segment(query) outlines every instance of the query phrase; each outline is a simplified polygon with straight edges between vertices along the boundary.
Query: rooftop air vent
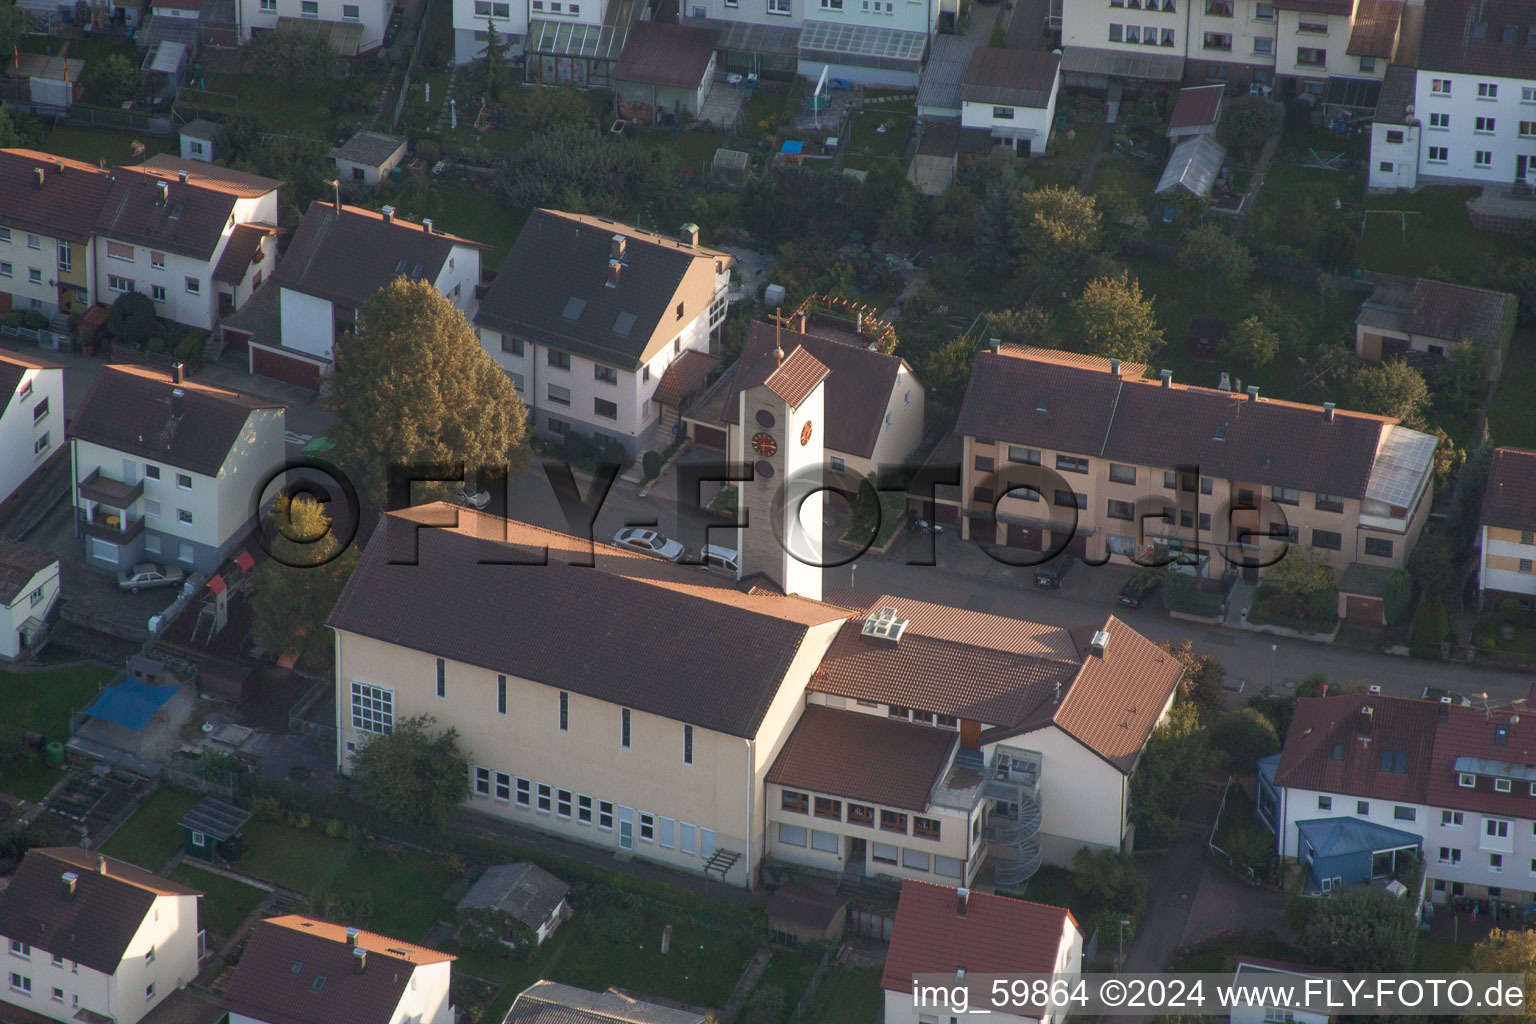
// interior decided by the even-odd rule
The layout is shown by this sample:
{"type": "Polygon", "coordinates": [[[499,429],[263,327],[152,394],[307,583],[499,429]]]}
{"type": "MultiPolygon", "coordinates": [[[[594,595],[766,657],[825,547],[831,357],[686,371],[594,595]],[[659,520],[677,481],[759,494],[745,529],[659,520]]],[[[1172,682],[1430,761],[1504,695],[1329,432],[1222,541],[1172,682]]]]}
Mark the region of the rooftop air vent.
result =
{"type": "Polygon", "coordinates": [[[1048,411],[1048,396],[1041,395],[1037,402],[1036,411],[1042,413],[1048,411]]]}
{"type": "Polygon", "coordinates": [[[868,618],[862,629],[862,635],[895,641],[899,641],[908,625],[908,621],[898,617],[897,608],[887,606],[882,609],[879,615],[868,618]]]}
{"type": "Polygon", "coordinates": [[[1100,630],[1095,632],[1090,641],[1090,648],[1093,653],[1099,657],[1103,657],[1109,645],[1111,638],[1111,634],[1106,631],[1100,630]]]}
{"type": "Polygon", "coordinates": [[[1368,687],[1368,692],[1374,695],[1379,695],[1383,692],[1381,686],[1373,684],[1368,687]]]}

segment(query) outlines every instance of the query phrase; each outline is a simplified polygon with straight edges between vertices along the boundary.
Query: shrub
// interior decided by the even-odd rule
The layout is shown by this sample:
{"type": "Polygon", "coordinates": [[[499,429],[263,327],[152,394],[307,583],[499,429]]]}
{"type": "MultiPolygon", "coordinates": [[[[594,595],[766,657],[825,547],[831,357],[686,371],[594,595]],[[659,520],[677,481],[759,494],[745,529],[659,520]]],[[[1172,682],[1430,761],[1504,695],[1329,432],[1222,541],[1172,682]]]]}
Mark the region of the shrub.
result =
{"type": "Polygon", "coordinates": [[[132,347],[142,347],[149,338],[157,320],[155,306],[149,296],[138,292],[129,292],[118,296],[110,307],[107,320],[107,328],[114,338],[132,347]]]}
{"type": "Polygon", "coordinates": [[[325,832],[328,837],[335,839],[344,838],[349,827],[347,823],[338,818],[332,818],[327,821],[325,827],[325,832]]]}
{"type": "Polygon", "coordinates": [[[1505,623],[1512,625],[1517,624],[1522,616],[1518,601],[1514,598],[1504,598],[1498,604],[1498,611],[1505,623]]]}
{"type": "Polygon", "coordinates": [[[596,460],[599,450],[590,438],[583,434],[573,432],[566,435],[564,443],[564,454],[566,459],[573,463],[596,460]]]}
{"type": "Polygon", "coordinates": [[[659,476],[662,468],[662,459],[660,453],[653,450],[649,450],[644,453],[642,461],[645,480],[653,480],[659,476]]]}
{"type": "Polygon", "coordinates": [[[196,364],[202,362],[207,339],[206,332],[195,329],[189,331],[174,348],[173,353],[177,359],[187,363],[196,364]]]}
{"type": "Polygon", "coordinates": [[[26,311],[18,311],[7,312],[0,320],[7,327],[19,328],[24,326],[26,321],[26,311]]]}
{"type": "Polygon", "coordinates": [[[632,460],[623,445],[616,441],[607,445],[602,451],[602,461],[606,463],[619,466],[621,471],[629,466],[632,460]]]}
{"type": "Polygon", "coordinates": [[[308,813],[304,813],[296,816],[289,815],[289,823],[294,827],[301,830],[306,830],[312,825],[312,819],[308,813]]]}
{"type": "Polygon", "coordinates": [[[1278,734],[1273,723],[1260,711],[1253,708],[1241,708],[1225,715],[1214,725],[1213,736],[1216,745],[1226,754],[1229,766],[1234,771],[1245,773],[1254,770],[1255,762],[1278,751],[1280,746],[1278,734]]]}
{"type": "Polygon", "coordinates": [[[253,815],[258,821],[273,822],[282,820],[282,810],[279,801],[272,797],[257,797],[252,800],[251,809],[253,815]]]}
{"type": "Polygon", "coordinates": [[[1411,652],[1416,657],[1438,658],[1440,651],[1440,644],[1447,639],[1450,631],[1450,620],[1444,601],[1435,596],[1425,596],[1414,616],[1411,652]]]}
{"type": "Polygon", "coordinates": [[[165,353],[168,347],[167,343],[163,338],[157,337],[151,337],[145,346],[147,351],[153,353],[165,353]]]}
{"type": "Polygon", "coordinates": [[[48,327],[49,322],[48,318],[36,310],[25,310],[23,318],[23,326],[29,329],[38,330],[48,327]]]}
{"type": "Polygon", "coordinates": [[[1401,622],[1406,613],[1411,597],[1413,581],[1410,573],[1402,569],[1393,571],[1387,578],[1384,585],[1384,609],[1386,619],[1389,625],[1395,625],[1401,622]]]}

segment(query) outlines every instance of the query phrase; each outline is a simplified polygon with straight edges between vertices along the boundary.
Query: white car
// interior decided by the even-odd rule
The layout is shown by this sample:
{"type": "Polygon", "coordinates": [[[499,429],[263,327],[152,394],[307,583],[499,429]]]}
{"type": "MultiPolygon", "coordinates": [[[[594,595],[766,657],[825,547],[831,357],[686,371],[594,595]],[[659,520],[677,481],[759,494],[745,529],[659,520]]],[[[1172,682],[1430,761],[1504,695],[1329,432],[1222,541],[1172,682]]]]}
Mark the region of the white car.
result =
{"type": "Polygon", "coordinates": [[[183,570],[175,567],[162,567],[153,563],[145,562],[137,564],[130,570],[118,571],[117,577],[119,588],[136,594],[142,589],[179,585],[185,577],[183,570]]]}
{"type": "Polygon", "coordinates": [[[684,545],[656,531],[637,527],[621,529],[614,537],[613,544],[640,553],[677,562],[687,553],[684,545]]]}
{"type": "Polygon", "coordinates": [[[740,575],[740,561],[738,553],[733,549],[715,545],[705,545],[701,550],[703,568],[734,576],[740,575]]]}

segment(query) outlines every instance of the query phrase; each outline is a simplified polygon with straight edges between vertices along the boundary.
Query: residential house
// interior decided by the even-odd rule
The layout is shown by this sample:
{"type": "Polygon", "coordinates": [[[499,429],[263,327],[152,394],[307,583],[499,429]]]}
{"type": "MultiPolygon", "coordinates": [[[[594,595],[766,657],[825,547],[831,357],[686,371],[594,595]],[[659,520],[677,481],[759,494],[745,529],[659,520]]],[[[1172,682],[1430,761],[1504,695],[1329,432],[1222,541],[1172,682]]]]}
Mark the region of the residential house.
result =
{"type": "MultiPolygon", "coordinates": [[[[1353,694],[1300,700],[1282,752],[1259,763],[1258,804],[1260,817],[1276,835],[1279,855],[1294,859],[1303,848],[1307,828],[1320,819],[1340,819],[1362,835],[1377,836],[1368,867],[1354,869],[1377,879],[1390,877],[1396,868],[1389,854],[1421,843],[1430,900],[1439,904],[1461,898],[1528,905],[1536,892],[1536,786],[1531,752],[1533,726],[1521,707],[1464,707],[1448,697],[1433,701],[1368,694],[1353,694]],[[1409,840],[1381,831],[1411,834],[1409,840]]],[[[1342,884],[1343,873],[1323,872],[1321,890],[1342,884]]]]}
{"type": "Polygon", "coordinates": [[[797,330],[782,330],[761,322],[751,323],[736,367],[718,384],[718,394],[706,393],[687,415],[694,440],[735,453],[740,445],[739,395],[775,368],[776,346],[789,354],[802,348],[828,368],[826,412],[821,426],[828,470],[836,477],[852,471],[856,479],[871,477],[882,467],[900,466],[921,443],[924,427],[924,389],[905,360],[872,347],[874,343],[859,333],[862,324],[810,313],[796,321],[797,330]]]}
{"type": "Polygon", "coordinates": [[[973,50],[962,89],[961,125],[963,129],[983,131],[997,144],[1013,149],[1018,156],[1043,155],[1051,131],[1060,81],[1061,55],[1039,51],[983,46],[973,50]]]}
{"type": "Polygon", "coordinates": [[[344,182],[352,181],[372,189],[390,175],[405,157],[407,150],[407,138],[363,130],[356,133],[343,145],[332,150],[329,154],[337,169],[338,178],[344,182]]]}
{"type": "Polygon", "coordinates": [[[1417,181],[1423,123],[1415,112],[1417,72],[1412,66],[1394,62],[1385,72],[1376,110],[1371,125],[1371,139],[1368,166],[1368,188],[1375,190],[1400,190],[1413,188],[1417,181]]]}
{"type": "Polygon", "coordinates": [[[11,540],[0,540],[0,660],[15,661],[28,657],[46,636],[47,622],[59,597],[59,558],[52,554],[11,540]]]}
{"type": "MultiPolygon", "coordinates": [[[[884,997],[884,1021],[888,1024],[915,1024],[950,1017],[959,1009],[947,1003],[919,1002],[917,978],[923,978],[922,986],[967,987],[967,976],[1053,975],[1069,984],[1081,973],[1084,936],[1070,909],[909,879],[903,883],[881,981],[884,997]]],[[[988,980],[974,986],[966,1003],[972,1011],[985,1010],[991,1020],[1012,1024],[1058,1024],[1068,1016],[1061,1008],[1011,1007],[1017,1013],[998,1008],[988,980]]]]}
{"type": "Polygon", "coordinates": [[[1478,585],[1484,609],[1494,608],[1507,599],[1513,599],[1522,610],[1531,610],[1536,604],[1536,451],[1506,447],[1495,448],[1488,473],[1479,520],[1479,548],[1478,585]]]}
{"type": "Polygon", "coordinates": [[[1,1014],[12,1008],[61,1022],[112,1020],[121,1024],[136,1024],[178,989],[196,979],[203,940],[197,911],[200,892],[121,861],[75,847],[30,849],[0,898],[0,939],[9,945],[5,960],[6,986],[0,993],[1,1014]]]}
{"type": "Polygon", "coordinates": [[[279,292],[280,336],[255,334],[249,340],[249,364],[251,372],[317,390],[320,378],[335,370],[335,343],[355,328],[358,310],[367,300],[399,276],[429,281],[458,309],[472,320],[477,308],[476,289],[480,281],[483,244],[441,232],[429,219],[417,224],[397,217],[394,207],[386,206],[380,212],[318,201],[310,205],[273,281],[279,292]]]}
{"type": "Polygon", "coordinates": [[[163,154],[139,167],[115,169],[94,230],[96,280],[92,292],[106,305],[120,294],[134,290],[150,296],[160,317],[190,327],[211,331],[221,317],[234,311],[255,290],[265,269],[277,261],[278,181],[163,154]]]}
{"type": "Polygon", "coordinates": [[[674,361],[686,351],[710,353],[717,347],[726,313],[732,256],[698,245],[698,227],[686,224],[675,239],[602,218],[541,209],[532,213],[474,317],[483,346],[508,374],[527,405],[535,430],[552,435],[586,434],[601,446],[622,445],[632,457],[647,448],[662,415],[656,394],[674,361]]]}
{"type": "Polygon", "coordinates": [[[69,424],[72,468],[71,497],[77,511],[77,536],[84,536],[86,563],[96,568],[123,569],[146,559],[178,565],[189,571],[212,573],[243,542],[254,521],[261,488],[269,484],[284,462],[284,405],[183,379],[179,365],[169,375],[137,364],[102,366],[69,424]]]}
{"type": "Polygon", "coordinates": [[[1332,1018],[1329,1008],[1304,999],[1308,983],[1328,978],[1339,973],[1333,969],[1307,965],[1301,965],[1255,957],[1243,956],[1235,964],[1232,980],[1233,987],[1243,986],[1246,991],[1260,993],[1267,988],[1273,993],[1277,985],[1296,986],[1296,994],[1302,998],[1287,1001],[1285,1006],[1244,1005],[1232,1007],[1229,1017],[1231,1024],[1265,1024],[1280,1020],[1291,1021],[1295,1024],[1329,1024],[1332,1018]]]}
{"type": "Polygon", "coordinates": [[[963,442],[961,530],[966,537],[1033,551],[1070,550],[1082,558],[1131,561],[1138,551],[1207,552],[1212,575],[1236,567],[1256,579],[1259,561],[1272,561],[1280,543],[1303,545],[1341,570],[1351,563],[1403,568],[1426,522],[1431,500],[1435,438],[1401,426],[1389,418],[1262,398],[1256,386],[1242,394],[1175,384],[1167,370],[1157,379],[1143,379],[1144,366],[1088,356],[1006,346],[978,355],[957,425],[963,442]],[[1312,453],[1305,461],[1293,457],[1298,449],[1312,453]]]}
{"type": "Polygon", "coordinates": [[[238,0],[238,42],[247,44],[256,32],[284,29],[322,35],[340,57],[350,58],[371,53],[385,46],[389,22],[395,5],[393,0],[238,0]]]}
{"type": "Polygon", "coordinates": [[[618,1021],[632,1021],[636,1024],[705,1024],[709,1017],[692,1011],[662,1006],[629,997],[613,989],[603,992],[594,992],[541,979],[519,993],[502,1024],[613,1024],[618,1021]]]}
{"type": "Polygon", "coordinates": [[[95,166],[29,150],[0,150],[0,311],[35,310],[51,320],[61,314],[84,313],[98,299],[109,301],[107,295],[94,291],[94,236],[97,216],[112,186],[109,173],[95,166]]]}
{"type": "Polygon", "coordinates": [[[180,157],[184,160],[210,164],[220,155],[219,147],[224,137],[223,129],[220,123],[199,118],[195,118],[180,127],[179,132],[180,157]]]}
{"type": "Polygon", "coordinates": [[[615,90],[622,109],[650,124],[660,123],[669,115],[682,122],[699,117],[715,78],[717,32],[709,29],[645,21],[631,27],[613,73],[615,90]],[[642,118],[638,111],[643,109],[649,114],[642,118]]]}
{"type": "Polygon", "coordinates": [[[1504,354],[1514,330],[1518,300],[1511,294],[1423,279],[1409,279],[1378,275],[1375,287],[1355,320],[1355,353],[1373,363],[1404,356],[1411,352],[1444,359],[1463,340],[1485,348],[1489,356],[1489,380],[1497,380],[1504,354]]]}
{"type": "Polygon", "coordinates": [[[1417,181],[1483,185],[1536,184],[1536,71],[1536,8],[1522,0],[1439,0],[1425,6],[1412,113],[1420,123],[1417,181]]]}
{"type": "Polygon", "coordinates": [[[451,966],[455,956],[368,931],[297,915],[286,915],[257,922],[223,998],[232,1024],[397,1024],[450,1024],[457,1019],[450,992],[451,966]]]}
{"type": "Polygon", "coordinates": [[[5,399],[0,408],[0,504],[20,494],[23,487],[58,450],[64,429],[63,366],[25,353],[0,350],[0,395],[5,399]]]}
{"type": "MultiPolygon", "coordinates": [[[[541,944],[569,914],[567,899],[570,886],[530,861],[489,866],[456,906],[461,918],[474,912],[490,912],[498,918],[507,918],[520,924],[533,934],[535,944],[541,944]]],[[[488,796],[491,780],[488,772],[475,780],[478,787],[481,783],[488,796]]],[[[515,940],[504,939],[510,945],[515,945],[515,940]]]]}

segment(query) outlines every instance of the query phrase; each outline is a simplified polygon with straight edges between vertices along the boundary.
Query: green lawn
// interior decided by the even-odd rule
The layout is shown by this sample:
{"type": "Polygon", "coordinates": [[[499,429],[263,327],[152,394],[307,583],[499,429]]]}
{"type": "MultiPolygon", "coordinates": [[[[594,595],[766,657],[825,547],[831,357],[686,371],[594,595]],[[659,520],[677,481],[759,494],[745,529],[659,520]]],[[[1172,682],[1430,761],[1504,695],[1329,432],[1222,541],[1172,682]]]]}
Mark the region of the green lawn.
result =
{"type": "Polygon", "coordinates": [[[40,754],[19,762],[8,770],[0,771],[0,791],[33,802],[40,802],[64,774],[61,768],[49,765],[40,754]]]}
{"type": "Polygon", "coordinates": [[[339,895],[365,891],[373,896],[373,911],[367,923],[371,930],[413,942],[421,942],[435,922],[452,919],[453,905],[441,897],[457,876],[443,858],[404,849],[360,849],[345,863],[329,889],[339,895]]]}
{"type": "Polygon", "coordinates": [[[128,133],[75,125],[64,125],[47,131],[46,137],[39,147],[40,151],[97,165],[103,158],[109,165],[133,165],[150,156],[172,151],[176,139],[139,133],[128,133]],[[132,147],[134,140],[145,144],[145,151],[142,157],[134,154],[132,147]]]}
{"type": "Polygon", "coordinates": [[[4,707],[7,723],[27,731],[38,732],[51,739],[68,740],[70,713],[80,711],[98,696],[102,687],[114,677],[116,670],[102,666],[85,665],[28,673],[0,672],[0,707],[4,707]]]}
{"type": "Polygon", "coordinates": [[[1480,647],[1484,644],[1490,644],[1493,651],[1525,660],[1536,659],[1536,626],[1526,623],[1514,625],[1514,638],[1506,641],[1502,636],[1502,619],[1491,619],[1478,622],[1476,629],[1476,638],[1480,647]]]}
{"type": "MultiPolygon", "coordinates": [[[[820,956],[819,951],[814,959],[804,953],[789,949],[775,949],[768,965],[752,993],[776,988],[781,994],[782,1010],[777,1019],[780,1024],[787,1022],[813,976],[820,956]]],[[[743,1023],[751,1018],[750,1010],[745,1006],[736,1019],[743,1023]]]]}
{"type": "Polygon", "coordinates": [[[517,237],[530,211],[513,205],[500,198],[492,185],[475,188],[455,188],[434,185],[430,190],[414,192],[399,204],[401,216],[413,221],[430,218],[444,231],[463,236],[490,246],[481,258],[483,267],[500,268],[517,237]]]}
{"type": "Polygon", "coordinates": [[[1536,404],[1531,399],[1536,393],[1536,341],[1529,333],[1520,332],[1513,340],[1490,411],[1488,427],[1491,440],[1497,445],[1536,448],[1536,404]]]}
{"type": "Polygon", "coordinates": [[[102,852],[138,865],[155,872],[183,846],[183,832],[176,824],[203,796],[198,793],[162,785],[138,808],[125,824],[112,834],[102,848],[102,852]]]}
{"type": "MultiPolygon", "coordinates": [[[[346,840],[328,838],[320,824],[301,830],[286,823],[257,821],[247,825],[245,851],[235,867],[241,872],[304,893],[313,893],[348,847],[346,840]]],[[[377,896],[377,905],[383,905],[401,895],[390,888],[377,896]]]]}
{"type": "MultiPolygon", "coordinates": [[[[1466,969],[1473,948],[1471,944],[1459,943],[1442,940],[1431,940],[1421,936],[1417,943],[1413,967],[1415,972],[1435,974],[1452,974],[1466,969]]],[[[1441,913],[1446,910],[1442,906],[1441,913]]]]}
{"type": "Polygon", "coordinates": [[[665,128],[640,131],[636,140],[642,148],[650,150],[661,150],[667,153],[673,164],[680,168],[687,167],[690,173],[695,176],[707,174],[712,163],[716,149],[721,148],[741,149],[743,144],[743,139],[712,132],[673,131],[665,128]]]}
{"type": "Polygon", "coordinates": [[[200,926],[221,938],[229,938],[262,901],[266,895],[261,889],[185,862],[176,867],[169,877],[173,880],[200,890],[205,894],[200,903],[200,926]]]}
{"type": "Polygon", "coordinates": [[[1116,186],[1134,199],[1138,209],[1145,209],[1156,187],[1156,179],[1144,171],[1142,166],[1130,160],[1105,158],[1098,163],[1089,189],[1090,193],[1097,193],[1107,186],[1116,186]]]}
{"type": "Polygon", "coordinates": [[[1305,957],[1299,950],[1273,935],[1236,933],[1224,940],[1212,941],[1199,944],[1199,951],[1176,963],[1174,969],[1180,973],[1213,973],[1230,974],[1235,966],[1236,959],[1241,956],[1251,956],[1300,963],[1306,962],[1305,957]]]}
{"type": "Polygon", "coordinates": [[[1486,286],[1481,270],[1485,257],[1501,261],[1525,254],[1516,236],[1475,230],[1467,218],[1464,202],[1479,195],[1479,188],[1427,188],[1410,195],[1372,195],[1367,202],[1367,209],[1418,211],[1403,218],[1373,215],[1367,217],[1359,248],[1360,262],[1365,269],[1414,276],[1434,267],[1449,274],[1463,284],[1486,286]]]}
{"type": "Polygon", "coordinates": [[[881,988],[881,971],[878,967],[850,970],[830,966],[805,1015],[801,1018],[802,1024],[872,1024],[883,1006],[883,992],[881,988]]]}
{"type": "Polygon", "coordinates": [[[908,115],[891,113],[881,110],[869,110],[858,115],[854,121],[851,134],[850,149],[877,157],[900,156],[904,149],[910,130],[912,118],[908,115]],[[883,133],[878,130],[882,125],[887,129],[883,133]]]}
{"type": "Polygon", "coordinates": [[[257,74],[208,74],[202,81],[205,91],[188,97],[190,102],[206,109],[255,115],[265,131],[306,139],[315,138],[328,141],[334,120],[330,112],[331,98],[342,87],[340,82],[317,89],[296,89],[288,82],[257,74]]]}

